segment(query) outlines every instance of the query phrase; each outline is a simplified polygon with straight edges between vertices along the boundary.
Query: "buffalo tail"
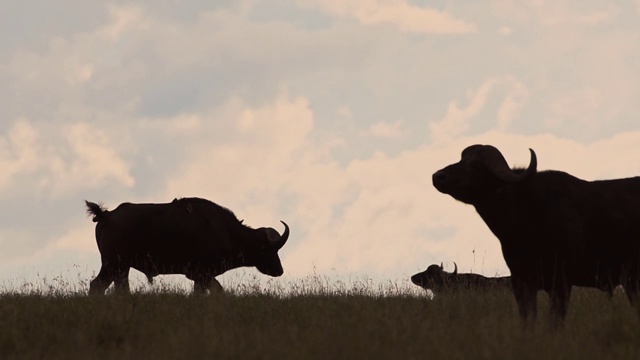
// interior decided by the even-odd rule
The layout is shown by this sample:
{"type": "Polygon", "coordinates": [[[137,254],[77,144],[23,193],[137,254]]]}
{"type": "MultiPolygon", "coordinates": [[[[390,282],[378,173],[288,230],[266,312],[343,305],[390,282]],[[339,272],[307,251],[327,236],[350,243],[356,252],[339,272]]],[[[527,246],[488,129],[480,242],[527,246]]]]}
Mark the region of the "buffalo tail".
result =
{"type": "Polygon", "coordinates": [[[87,208],[87,213],[89,216],[93,215],[93,222],[98,222],[105,218],[109,211],[101,205],[91,202],[85,200],[85,201],[87,208]]]}

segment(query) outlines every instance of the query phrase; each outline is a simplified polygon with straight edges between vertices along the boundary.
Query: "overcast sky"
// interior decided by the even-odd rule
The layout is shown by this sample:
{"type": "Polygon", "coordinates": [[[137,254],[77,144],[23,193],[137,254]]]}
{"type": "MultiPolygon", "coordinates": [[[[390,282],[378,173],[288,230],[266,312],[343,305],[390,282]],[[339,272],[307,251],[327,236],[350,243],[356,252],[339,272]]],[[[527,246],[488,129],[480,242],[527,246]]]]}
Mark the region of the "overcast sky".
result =
{"type": "Polygon", "coordinates": [[[627,1],[483,1],[363,0],[179,1],[97,2],[65,0],[2,2],[0,12],[0,281],[15,283],[34,276],[78,275],[89,279],[101,267],[92,222],[85,214],[83,199],[103,203],[111,209],[123,202],[167,202],[176,197],[201,196],[227,207],[252,227],[271,226],[281,231],[280,218],[291,226],[291,239],[280,252],[286,276],[360,274],[397,281],[438,262],[487,275],[508,274],[498,242],[472,208],[434,190],[430,175],[458,159],[467,145],[479,143],[497,146],[512,165],[528,165],[530,147],[538,154],[539,169],[561,169],[588,180],[640,175],[640,0],[627,1]]]}

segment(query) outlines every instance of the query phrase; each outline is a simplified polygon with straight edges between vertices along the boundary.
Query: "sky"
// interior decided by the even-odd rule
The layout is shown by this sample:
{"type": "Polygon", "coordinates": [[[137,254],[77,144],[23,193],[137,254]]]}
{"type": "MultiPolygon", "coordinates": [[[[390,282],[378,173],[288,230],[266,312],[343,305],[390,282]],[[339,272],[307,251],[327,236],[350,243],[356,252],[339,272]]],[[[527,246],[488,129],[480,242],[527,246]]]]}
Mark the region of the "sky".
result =
{"type": "MultiPolygon", "coordinates": [[[[431,174],[459,160],[461,151],[470,144],[492,144],[502,151],[511,166],[527,166],[530,147],[537,152],[539,169],[559,169],[588,180],[640,175],[640,1],[492,0],[482,2],[401,0],[289,0],[88,2],[76,0],[46,1],[2,2],[0,14],[0,283],[10,286],[49,276],[89,279],[99,271],[100,261],[91,220],[85,213],[84,200],[99,202],[112,209],[122,202],[168,202],[177,197],[204,197],[231,209],[251,227],[271,226],[282,232],[281,219],[291,225],[291,238],[280,253],[285,271],[282,281],[314,274],[324,276],[363,275],[396,283],[434,263],[491,276],[509,274],[497,241],[473,208],[433,189],[431,174]]],[[[256,269],[234,270],[220,277],[256,275],[256,269]]]]}

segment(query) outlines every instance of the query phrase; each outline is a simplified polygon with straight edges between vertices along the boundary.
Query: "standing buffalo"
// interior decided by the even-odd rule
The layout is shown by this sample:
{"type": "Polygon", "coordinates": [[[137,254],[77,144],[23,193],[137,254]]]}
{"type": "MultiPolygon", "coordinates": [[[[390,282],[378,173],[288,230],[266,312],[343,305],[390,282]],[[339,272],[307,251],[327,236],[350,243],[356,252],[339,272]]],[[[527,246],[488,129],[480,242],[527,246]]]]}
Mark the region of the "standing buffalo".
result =
{"type": "Polygon", "coordinates": [[[262,273],[272,276],[283,275],[283,269],[277,252],[288,241],[289,227],[283,222],[285,229],[282,235],[272,228],[253,229],[241,223],[231,211],[208,200],[197,198],[184,198],[161,204],[141,204],[123,203],[112,212],[94,203],[86,201],[87,211],[97,223],[95,232],[102,263],[100,273],[90,282],[90,294],[103,294],[113,281],[118,291],[129,292],[128,275],[130,268],[138,269],[150,279],[159,274],[183,274],[194,282],[194,291],[222,290],[221,284],[214,277],[237,267],[254,266],[262,273]]]}
{"type": "Polygon", "coordinates": [[[462,289],[476,290],[505,289],[510,288],[511,284],[510,276],[489,278],[478,274],[468,273],[457,274],[457,265],[454,261],[454,273],[449,273],[444,270],[443,266],[434,264],[429,266],[425,271],[412,275],[410,280],[415,284],[425,289],[429,289],[433,291],[448,291],[462,289]]]}
{"type": "Polygon", "coordinates": [[[438,190],[474,207],[486,224],[500,241],[504,258],[511,272],[513,289],[520,315],[524,322],[536,316],[536,295],[538,290],[545,290],[550,296],[552,318],[560,324],[567,313],[572,285],[600,288],[610,293],[619,283],[623,286],[631,303],[637,305],[640,275],[640,177],[598,181],[585,181],[561,171],[536,171],[537,159],[534,151],[530,149],[531,159],[527,169],[510,169],[501,153],[494,146],[474,145],[466,148],[462,153],[461,160],[433,174],[433,184],[438,190]]]}

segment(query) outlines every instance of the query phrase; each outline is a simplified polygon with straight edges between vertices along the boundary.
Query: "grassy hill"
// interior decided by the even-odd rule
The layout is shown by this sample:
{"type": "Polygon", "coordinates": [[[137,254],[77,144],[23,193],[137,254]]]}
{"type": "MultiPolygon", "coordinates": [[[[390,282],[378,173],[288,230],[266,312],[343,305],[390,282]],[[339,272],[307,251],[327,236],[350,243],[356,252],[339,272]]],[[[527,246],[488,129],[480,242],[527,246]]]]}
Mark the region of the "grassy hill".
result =
{"type": "Polygon", "coordinates": [[[171,290],[135,293],[128,296],[113,295],[90,297],[79,291],[33,291],[28,293],[6,292],[0,295],[0,359],[374,359],[640,359],[640,323],[636,312],[628,303],[624,294],[616,294],[612,300],[597,290],[575,289],[565,327],[551,331],[547,317],[548,303],[545,293],[539,296],[539,317],[534,329],[525,331],[521,328],[513,296],[507,290],[482,293],[461,292],[437,295],[433,300],[412,289],[326,288],[319,288],[312,284],[302,284],[286,291],[262,291],[257,288],[237,287],[224,295],[194,296],[171,290]]]}

